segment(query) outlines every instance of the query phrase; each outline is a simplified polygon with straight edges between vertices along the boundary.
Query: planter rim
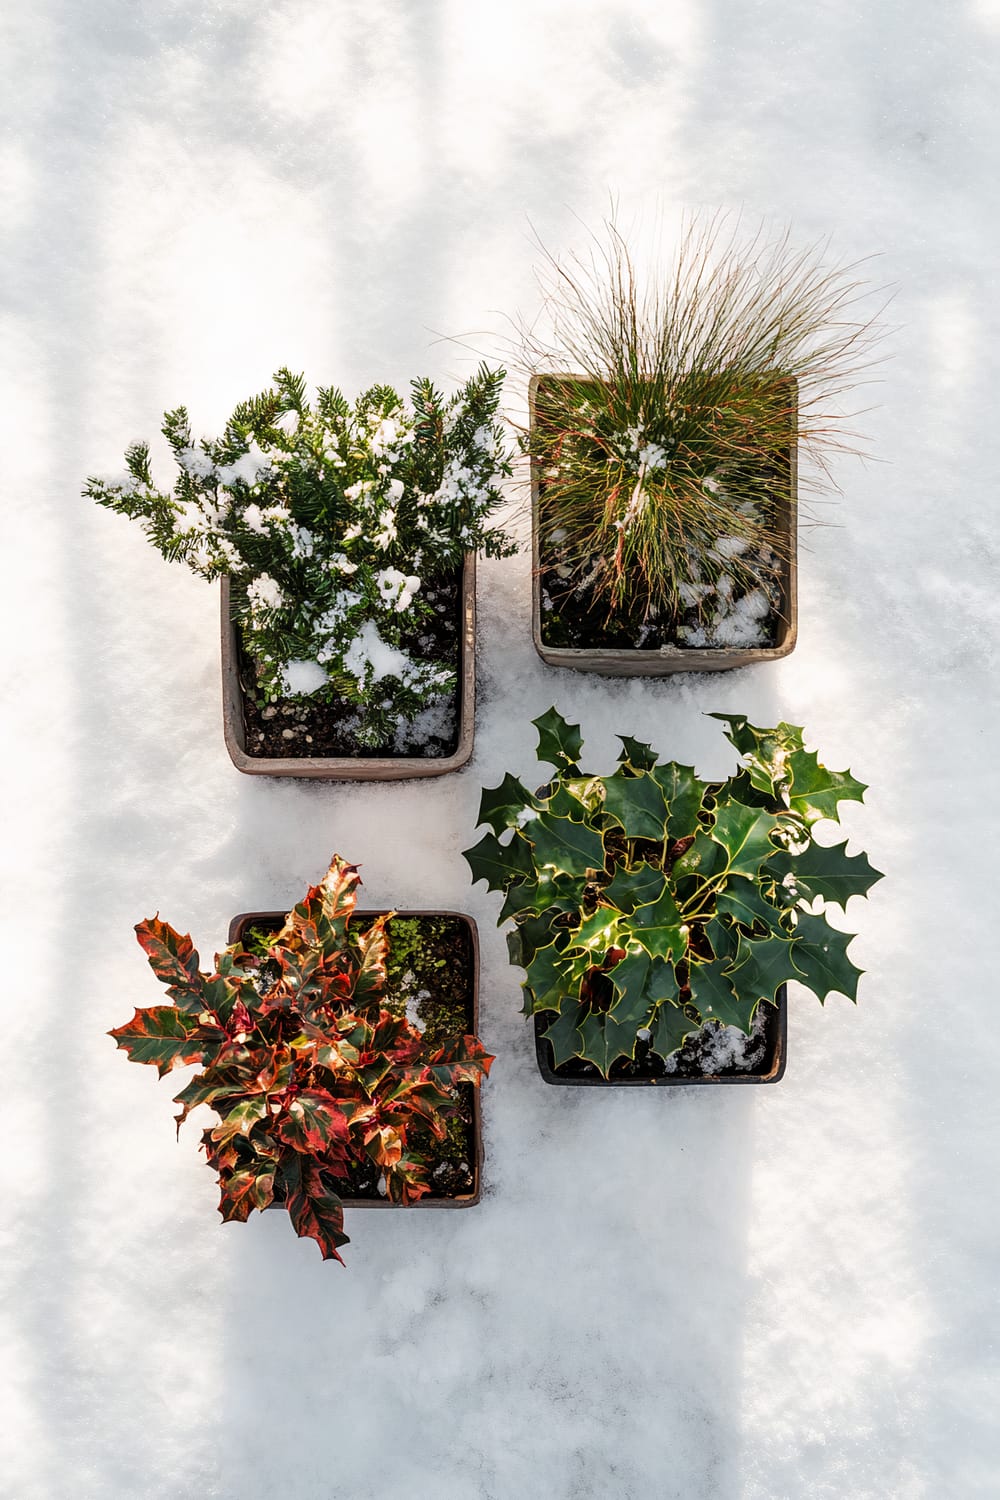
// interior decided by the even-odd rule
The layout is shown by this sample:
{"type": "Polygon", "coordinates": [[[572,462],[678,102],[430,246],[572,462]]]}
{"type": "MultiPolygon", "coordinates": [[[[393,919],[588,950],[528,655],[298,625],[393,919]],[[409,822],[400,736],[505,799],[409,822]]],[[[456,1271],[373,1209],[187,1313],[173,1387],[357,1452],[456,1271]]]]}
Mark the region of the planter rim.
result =
{"type": "Polygon", "coordinates": [[[599,1075],[592,1077],[560,1077],[551,1063],[551,1045],[541,1033],[540,1015],[533,1016],[536,1059],[540,1073],[547,1084],[558,1086],[663,1088],[692,1086],[763,1085],[779,1082],[784,1075],[787,1058],[787,984],[782,984],[778,989],[773,1009],[776,1013],[772,1022],[771,1059],[768,1071],[764,1073],[707,1074],[700,1076],[678,1076],[667,1074],[659,1077],[606,1079],[599,1075]]]}
{"type": "MultiPolygon", "coordinates": [[[[471,1193],[428,1201],[425,1196],[408,1206],[417,1209],[461,1209],[474,1206],[481,1201],[485,1157],[482,1125],[481,1086],[472,1086],[474,1188],[471,1193]]],[[[379,907],[375,908],[356,908],[351,917],[376,918],[391,910],[400,917],[424,917],[441,916],[459,919],[465,924],[470,938],[472,970],[472,1032],[478,1035],[480,950],[478,927],[474,919],[465,913],[450,910],[379,907]]],[[[257,910],[239,913],[231,919],[228,931],[228,943],[232,944],[241,938],[247,927],[255,921],[284,921],[288,911],[257,910]]],[[[341,1201],[345,1208],[395,1209],[401,1206],[387,1200],[342,1196],[341,1201]]]]}
{"type": "Polygon", "coordinates": [[[235,767],[245,774],[335,780],[401,780],[441,775],[464,766],[471,757],[474,742],[476,603],[476,553],[466,552],[463,563],[460,596],[461,627],[459,633],[458,698],[458,743],[453,754],[444,757],[254,756],[247,754],[236,628],[230,613],[230,579],[225,575],[221,581],[221,658],[223,729],[227,751],[235,767]]]}
{"type": "MultiPolygon", "coordinates": [[[[539,510],[540,495],[538,463],[532,460],[530,470],[532,539],[532,637],[537,654],[549,665],[610,675],[632,676],[641,675],[659,676],[682,672],[727,670],[786,657],[796,646],[798,626],[797,587],[797,420],[789,436],[789,486],[779,505],[779,529],[788,539],[788,557],[781,560],[781,577],[784,608],[774,647],[684,647],[668,643],[654,649],[635,648],[555,647],[543,642],[540,575],[539,510]]],[[[531,375],[529,383],[529,425],[534,427],[536,398],[539,385],[547,381],[592,381],[598,377],[562,371],[547,371],[531,375]]],[[[789,382],[797,389],[798,381],[788,376],[789,382]]]]}

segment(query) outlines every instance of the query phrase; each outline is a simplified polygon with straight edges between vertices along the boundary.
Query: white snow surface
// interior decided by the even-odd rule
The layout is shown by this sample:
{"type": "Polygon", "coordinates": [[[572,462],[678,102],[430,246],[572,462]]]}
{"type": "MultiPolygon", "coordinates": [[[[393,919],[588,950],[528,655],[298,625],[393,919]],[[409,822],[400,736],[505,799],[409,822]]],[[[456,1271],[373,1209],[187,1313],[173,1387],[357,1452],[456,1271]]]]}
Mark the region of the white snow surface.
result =
{"type": "MultiPolygon", "coordinates": [[[[1000,1494],[997,1355],[999,1097],[988,1024],[996,1015],[997,530],[996,79],[1000,16],[996,0],[805,6],[786,0],[511,0],[499,10],[458,0],[307,0],[38,3],[3,15],[0,440],[5,526],[5,1114],[0,1492],[5,1500],[425,1500],[968,1500],[1000,1494]],[[477,749],[465,770],[434,781],[340,785],[240,776],[228,761],[221,732],[217,589],[159,558],[135,526],[78,497],[84,476],[114,468],[130,440],[152,439],[154,472],[167,472],[160,413],[186,402],[195,433],[211,432],[282,363],[349,392],[426,373],[448,389],[494,350],[492,309],[535,314],[531,223],[551,248],[579,245],[612,196],[673,236],[682,206],[701,203],[772,215],[851,259],[878,252],[872,275],[895,285],[893,359],[861,402],[877,463],[836,462],[845,493],[800,547],[800,642],[783,663],[711,676],[613,680],[546,669],[531,647],[529,558],[480,564],[477,749]],[[480,789],[510,771],[537,785],[530,719],[553,703],[584,727],[588,765],[611,767],[620,730],[717,776],[734,764],[711,710],[803,723],[827,765],[852,768],[872,789],[821,837],[865,849],[888,878],[845,916],[864,975],[858,1006],[792,989],[787,1075],[776,1087],[610,1091],[550,1088],[540,1080],[492,895],[471,885],[460,850],[475,841],[480,789]],[[326,1264],[279,1212],[223,1228],[193,1120],[174,1141],[172,1079],[129,1063],[104,1033],[163,996],[130,930],[157,910],[212,955],[237,911],[290,905],[336,850],[361,863],[369,905],[462,909],[481,924],[483,1040],[498,1057],[485,1091],[485,1198],[470,1211],[352,1212],[346,1270],[326,1264]]],[[[526,381],[509,387],[513,415],[526,411],[526,381]]]]}

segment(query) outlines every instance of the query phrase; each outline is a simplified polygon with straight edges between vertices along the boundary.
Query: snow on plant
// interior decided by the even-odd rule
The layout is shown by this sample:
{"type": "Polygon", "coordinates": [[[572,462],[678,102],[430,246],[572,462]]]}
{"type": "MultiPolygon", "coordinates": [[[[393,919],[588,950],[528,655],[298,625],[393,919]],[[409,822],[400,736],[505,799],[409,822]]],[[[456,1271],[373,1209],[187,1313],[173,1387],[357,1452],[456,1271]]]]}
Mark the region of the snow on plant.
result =
{"type": "Polygon", "coordinates": [[[260,958],[237,941],[217,956],[212,973],[202,973],[192,941],[155,917],[136,925],[137,936],[157,977],[167,986],[171,1004],[136,1010],[133,1020],[109,1033],[134,1061],[156,1065],[161,1077],[178,1065],[197,1063],[200,1069],[176,1096],[178,1130],[194,1106],[208,1104],[220,1121],[203,1132],[202,1147],[219,1177],[222,1220],[246,1221],[251,1211],[279,1203],[286,1208],[298,1235],[315,1238],[324,1258],[342,1259],[337,1251],[348,1239],[343,1230],[342,1181],[354,1162],[370,1160],[380,1167],[390,1201],[409,1205],[431,1189],[431,1159],[411,1140],[411,1127],[422,1123],[440,1140],[456,1110],[454,1091],[459,1083],[480,1084],[493,1061],[475,1036],[456,1036],[429,1047],[419,1027],[383,1008],[390,912],[355,935],[350,926],[360,880],[356,869],[336,855],[325,876],[291,912],[260,958]]]}
{"type": "Polygon", "coordinates": [[[845,952],[852,936],[830,925],[818,902],[842,906],[882,878],[863,855],[815,843],[812,829],[820,819],[837,819],[840,800],[862,800],[865,787],[848,773],[829,772],[804,745],[801,729],[782,723],[774,728],[756,728],[740,715],[718,715],[743,762],[726,782],[702,782],[691,767],[660,761],[650,746],[624,735],[617,771],[602,777],[580,770],[581,733],[553,708],[534,721],[539,731],[538,759],[556,767],[554,778],[533,795],[510,773],[497,788],[483,790],[479,820],[493,830],[465,854],[474,877],[505,896],[499,919],[516,923],[508,939],[512,961],[526,969],[524,1014],[554,1013],[547,1031],[557,1066],[575,1057],[588,1060],[606,1077],[616,1060],[634,1058],[640,1031],[652,1052],[665,1060],[710,1019],[750,1032],[759,1005],[774,1001],[780,985],[794,979],[823,999],[833,990],[855,999],[859,971],[845,952]]]}
{"type": "Polygon", "coordinates": [[[784,545],[777,523],[781,493],[789,490],[791,453],[797,441],[814,461],[807,471],[818,488],[831,488],[830,454],[853,449],[842,419],[840,398],[874,363],[872,351],[882,334],[865,309],[855,267],[824,264],[824,247],[795,249],[786,234],[746,231],[723,214],[690,218],[673,262],[640,284],[626,241],[612,220],[588,256],[547,257],[541,277],[551,334],[524,328],[517,360],[538,377],[532,426],[523,443],[537,469],[543,541],[572,587],[587,592],[608,615],[635,614],[638,623],[692,621],[693,645],[761,644],[768,636],[760,615],[734,613],[729,600],[752,594],[766,599],[765,614],[781,605],[776,582],[784,545]]]}
{"type": "Polygon", "coordinates": [[[502,498],[500,480],[511,473],[510,458],[496,415],[504,371],[483,368],[449,399],[426,380],[414,380],[408,404],[389,386],[374,386],[351,405],[337,389],[323,387],[309,403],[303,377],[280,369],[271,389],[237,407],[221,438],[193,444],[186,408],[166,413],[163,428],[180,470],[172,494],[153,485],[148,446],[139,442],[127,450],[128,475],[118,480],[88,479],[84,493],[111,509],[141,521],[151,541],[167,559],[181,560],[206,579],[231,576],[233,607],[247,652],[256,664],[259,698],[345,698],[358,706],[360,742],[372,745],[391,740],[396,728],[455,687],[456,663],[420,659],[413,650],[435,609],[424,597],[428,587],[453,577],[467,549],[505,557],[516,548],[490,518],[502,498]]]}

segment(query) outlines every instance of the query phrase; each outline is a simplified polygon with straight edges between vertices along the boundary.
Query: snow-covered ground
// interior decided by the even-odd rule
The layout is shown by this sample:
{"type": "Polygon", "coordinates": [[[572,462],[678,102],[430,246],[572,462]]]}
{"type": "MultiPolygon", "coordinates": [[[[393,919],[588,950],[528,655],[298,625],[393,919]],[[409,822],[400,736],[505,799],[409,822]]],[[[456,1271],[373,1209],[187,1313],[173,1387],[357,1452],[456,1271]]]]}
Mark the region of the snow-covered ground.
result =
{"type": "Polygon", "coordinates": [[[391,1500],[785,1500],[959,1500],[1000,1494],[997,1357],[998,1252],[996,1016],[997,455],[997,0],[875,0],[867,6],[731,0],[455,0],[406,5],[378,0],[89,0],[4,8],[0,180],[5,770],[3,1280],[0,1494],[7,1500],[391,1500]],[[187,401],[197,431],[210,432],[282,362],[343,386],[464,376],[476,354],[436,336],[457,334],[487,353],[506,313],[534,308],[529,219],[549,246],[573,244],[615,193],[626,210],[703,203],[774,215],[850,257],[880,252],[876,278],[895,283],[893,357],[866,423],[879,464],[841,466],[845,494],[801,553],[799,648],[784,663],[713,677],[613,682],[544,668],[530,648],[528,559],[481,566],[478,742],[471,766],[441,780],[377,786],[316,785],[239,776],[221,737],[217,590],[162,562],[134,526],[78,498],[84,475],[118,468],[126,442],[155,433],[163,408],[187,401]],[[480,785],[533,770],[532,717],[553,703],[583,725],[593,766],[608,765],[622,730],[715,774],[733,762],[709,709],[802,723],[826,762],[872,784],[865,807],[845,807],[845,829],[888,878],[847,912],[865,968],[858,1005],[793,993],[787,1076],[773,1089],[557,1091],[539,1080],[492,897],[471,886],[460,850],[472,842],[480,785]],[[175,1145],[169,1086],[118,1053],[104,1032],[161,995],[130,930],[157,909],[211,953],[235,911],[291,902],[337,850],[363,864],[370,904],[455,906],[481,922],[483,1037],[499,1057],[486,1091],[486,1198],[468,1213],[352,1214],[347,1270],[323,1262],[278,1213],[222,1229],[193,1122],[175,1145]]]}

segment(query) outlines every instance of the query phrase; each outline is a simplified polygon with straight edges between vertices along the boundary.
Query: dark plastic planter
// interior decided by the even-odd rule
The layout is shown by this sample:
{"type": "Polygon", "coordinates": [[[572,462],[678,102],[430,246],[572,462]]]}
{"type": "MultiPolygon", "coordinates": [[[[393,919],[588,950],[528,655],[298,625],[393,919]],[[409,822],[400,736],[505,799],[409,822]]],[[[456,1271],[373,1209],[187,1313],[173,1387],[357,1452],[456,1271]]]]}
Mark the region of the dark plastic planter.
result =
{"type": "MultiPolygon", "coordinates": [[[[471,1207],[481,1199],[484,1152],[482,1128],[480,1088],[473,1087],[472,1095],[473,1127],[473,1147],[472,1162],[474,1185],[472,1192],[448,1197],[422,1197],[410,1207],[419,1209],[434,1208],[450,1209],[471,1207]]],[[[448,911],[416,910],[399,910],[396,915],[409,918],[445,916],[458,919],[466,926],[470,941],[472,976],[472,1000],[466,1012],[470,1034],[478,1034],[479,1008],[479,948],[478,929],[474,920],[462,913],[448,911]]],[[[229,925],[228,944],[241,940],[246,929],[256,923],[283,925],[287,912],[256,911],[238,914],[229,925]]],[[[386,1199],[343,1196],[342,1201],[345,1207],[383,1209],[400,1207],[386,1199]]],[[[384,910],[356,910],[354,917],[373,919],[384,914],[384,910]]],[[[284,1204],[274,1204],[275,1208],[283,1208],[284,1204]]]]}
{"type": "Polygon", "coordinates": [[[787,986],[781,985],[777,993],[776,1005],[769,1007],[766,1027],[767,1051],[758,1071],[683,1077],[669,1074],[647,1078],[638,1077],[606,1079],[596,1072],[587,1076],[564,1076],[553,1066],[552,1047],[543,1034],[551,1023],[544,1015],[535,1015],[534,1022],[536,1055],[539,1071],[546,1082],[554,1085],[610,1087],[628,1086],[667,1087],[710,1085],[749,1085],[775,1083],[781,1079],[785,1071],[787,1039],[787,986]]]}
{"type": "MultiPolygon", "coordinates": [[[[720,671],[783,658],[791,653],[797,640],[797,436],[794,426],[789,436],[788,463],[788,485],[778,500],[778,530],[785,555],[780,562],[781,608],[776,643],[768,647],[689,648],[668,643],[656,649],[580,648],[547,645],[543,638],[544,617],[541,605],[541,570],[539,540],[540,490],[538,462],[531,464],[533,589],[532,596],[532,634],[536,652],[549,665],[610,675],[663,675],[691,671],[720,671]]],[[[537,390],[546,379],[584,381],[586,376],[563,374],[532,376],[529,387],[530,424],[534,428],[537,390]]]]}
{"type": "Polygon", "coordinates": [[[244,693],[239,670],[239,656],[235,626],[231,618],[229,580],[223,577],[221,600],[221,642],[223,721],[226,748],[236,768],[246,774],[338,780],[391,780],[435,776],[458,769],[468,761],[472,753],[474,736],[475,682],[476,559],[473,553],[465,554],[460,600],[461,620],[458,678],[459,741],[453,754],[444,757],[254,756],[247,753],[247,734],[243,708],[244,693]]]}

